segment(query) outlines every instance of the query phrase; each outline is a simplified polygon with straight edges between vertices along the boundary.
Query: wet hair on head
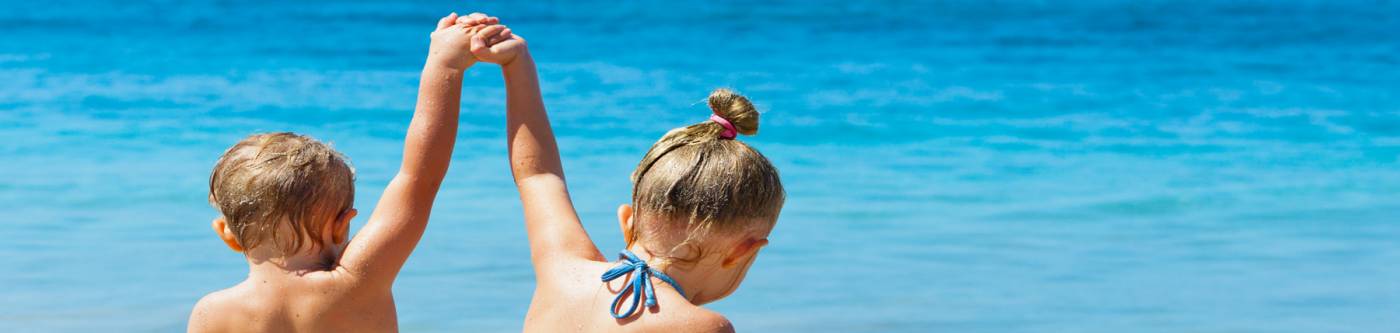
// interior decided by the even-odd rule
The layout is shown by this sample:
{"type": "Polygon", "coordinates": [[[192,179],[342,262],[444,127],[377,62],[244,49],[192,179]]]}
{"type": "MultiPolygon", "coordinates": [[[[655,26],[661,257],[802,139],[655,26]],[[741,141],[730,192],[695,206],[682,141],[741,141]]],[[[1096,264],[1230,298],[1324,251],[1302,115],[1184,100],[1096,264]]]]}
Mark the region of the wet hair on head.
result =
{"type": "Polygon", "coordinates": [[[337,220],[352,208],[354,197],[354,172],[344,156],[327,145],[312,138],[288,132],[251,135],[232,146],[220,157],[210,177],[210,202],[220,213],[242,247],[248,251],[271,242],[284,254],[296,253],[309,244],[313,248],[320,247],[325,224],[337,220]],[[282,234],[289,229],[291,234],[282,234]]]}
{"type": "MultiPolygon", "coordinates": [[[[631,244],[644,234],[666,233],[670,236],[682,231],[685,237],[659,237],[664,238],[684,238],[676,244],[668,244],[671,249],[688,246],[701,251],[693,243],[713,231],[735,231],[758,224],[769,226],[776,220],[785,199],[785,193],[777,171],[765,156],[741,141],[725,138],[726,126],[717,121],[706,121],[671,130],[650,148],[632,175],[633,189],[632,201],[636,218],[626,243],[631,244]]],[[[708,104],[713,114],[730,123],[737,134],[754,135],[758,131],[759,113],[747,98],[730,90],[721,88],[714,91],[708,98],[708,104]]],[[[694,252],[688,252],[688,257],[699,256],[694,252]]]]}

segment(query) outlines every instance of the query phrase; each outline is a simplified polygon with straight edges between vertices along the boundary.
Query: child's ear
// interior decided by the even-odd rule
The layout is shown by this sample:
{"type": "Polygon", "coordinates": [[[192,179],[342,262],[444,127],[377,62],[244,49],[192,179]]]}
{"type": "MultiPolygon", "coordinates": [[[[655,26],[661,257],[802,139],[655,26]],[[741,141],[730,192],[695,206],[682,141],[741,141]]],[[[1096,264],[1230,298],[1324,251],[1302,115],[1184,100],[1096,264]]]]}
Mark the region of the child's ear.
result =
{"type": "Polygon", "coordinates": [[[721,267],[726,268],[732,268],[735,264],[749,261],[748,258],[756,256],[759,250],[768,244],[767,238],[748,238],[741,242],[736,246],[730,250],[721,263],[721,267]]]}
{"type": "Polygon", "coordinates": [[[232,231],[223,217],[213,219],[211,226],[214,231],[225,244],[232,250],[236,252],[244,252],[244,248],[238,243],[236,235],[232,231]]]}
{"type": "Polygon", "coordinates": [[[617,212],[619,223],[626,245],[630,246],[634,238],[632,226],[633,220],[633,211],[631,206],[627,204],[621,204],[619,207],[617,212]]]}
{"type": "Polygon", "coordinates": [[[340,244],[346,241],[351,220],[358,214],[356,209],[352,208],[342,215],[339,220],[334,223],[334,228],[332,234],[332,240],[333,244],[340,244]]]}

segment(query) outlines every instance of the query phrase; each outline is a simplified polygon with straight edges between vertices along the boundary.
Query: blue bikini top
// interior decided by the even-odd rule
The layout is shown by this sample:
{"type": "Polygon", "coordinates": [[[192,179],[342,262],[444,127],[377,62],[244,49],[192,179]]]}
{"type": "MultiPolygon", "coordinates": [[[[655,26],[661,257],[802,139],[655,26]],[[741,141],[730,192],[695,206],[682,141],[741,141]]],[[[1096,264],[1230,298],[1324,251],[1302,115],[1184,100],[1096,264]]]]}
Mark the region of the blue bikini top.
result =
{"type": "Polygon", "coordinates": [[[640,259],[633,253],[625,249],[620,252],[623,261],[618,265],[602,274],[601,281],[607,282],[632,272],[630,284],[631,288],[632,303],[626,312],[619,315],[618,311],[623,301],[623,297],[628,293],[624,290],[617,295],[611,305],[610,312],[614,318],[620,319],[632,316],[639,306],[639,299],[644,293],[646,307],[654,307],[656,303],[654,288],[650,277],[654,276],[673,287],[684,298],[685,293],[675,280],[662,272],[650,268],[646,262],[640,259]]]}

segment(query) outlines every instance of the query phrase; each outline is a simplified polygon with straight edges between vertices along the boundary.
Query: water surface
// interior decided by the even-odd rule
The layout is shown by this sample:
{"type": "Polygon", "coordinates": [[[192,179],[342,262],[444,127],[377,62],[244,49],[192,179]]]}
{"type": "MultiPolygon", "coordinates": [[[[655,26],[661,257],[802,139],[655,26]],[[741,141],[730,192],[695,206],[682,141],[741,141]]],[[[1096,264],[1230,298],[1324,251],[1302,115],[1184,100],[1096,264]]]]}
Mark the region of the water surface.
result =
{"type": "MultiPolygon", "coordinates": [[[[760,135],[747,139],[782,170],[790,198],[771,241],[737,294],[712,305],[745,331],[1040,332],[1378,332],[1400,328],[1400,98],[1400,5],[1357,1],[901,2],[480,3],[359,1],[273,2],[235,1],[1,1],[0,27],[0,240],[0,332],[181,331],[190,307],[201,295],[242,281],[247,265],[207,229],[216,212],[205,201],[208,173],[221,151],[250,132],[291,130],[332,142],[358,169],[358,207],[368,212],[397,166],[430,30],[442,14],[482,10],[500,16],[531,43],[580,215],[605,254],[622,246],[613,211],[629,198],[628,175],[649,145],[668,129],[706,119],[703,97],[714,87],[731,86],[749,95],[764,111],[760,135]]],[[[395,285],[400,322],[406,332],[517,331],[533,285],[518,204],[505,159],[500,70],[484,65],[470,69],[464,87],[460,140],[427,234],[395,285]]]]}

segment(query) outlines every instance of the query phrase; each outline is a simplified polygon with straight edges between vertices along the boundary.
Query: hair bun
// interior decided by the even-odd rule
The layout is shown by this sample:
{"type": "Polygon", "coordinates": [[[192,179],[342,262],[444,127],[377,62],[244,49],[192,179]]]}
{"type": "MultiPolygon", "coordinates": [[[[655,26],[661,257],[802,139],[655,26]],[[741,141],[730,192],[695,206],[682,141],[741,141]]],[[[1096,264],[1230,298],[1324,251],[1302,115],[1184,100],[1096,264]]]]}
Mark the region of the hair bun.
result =
{"type": "Polygon", "coordinates": [[[745,97],[733,91],[723,88],[719,88],[712,92],[708,99],[708,103],[714,114],[718,115],[731,123],[735,128],[739,134],[748,135],[753,135],[757,133],[759,121],[759,114],[751,102],[745,97]]]}

